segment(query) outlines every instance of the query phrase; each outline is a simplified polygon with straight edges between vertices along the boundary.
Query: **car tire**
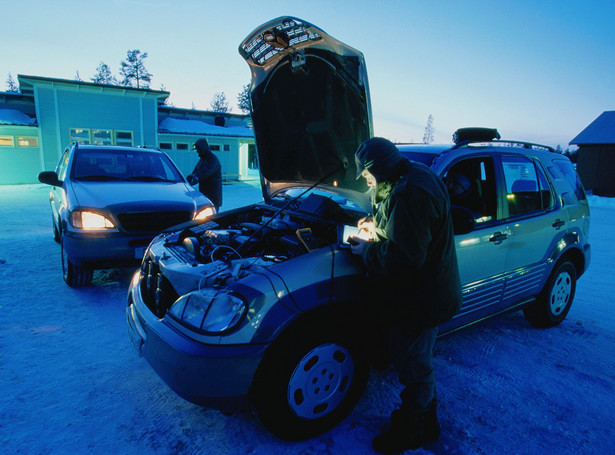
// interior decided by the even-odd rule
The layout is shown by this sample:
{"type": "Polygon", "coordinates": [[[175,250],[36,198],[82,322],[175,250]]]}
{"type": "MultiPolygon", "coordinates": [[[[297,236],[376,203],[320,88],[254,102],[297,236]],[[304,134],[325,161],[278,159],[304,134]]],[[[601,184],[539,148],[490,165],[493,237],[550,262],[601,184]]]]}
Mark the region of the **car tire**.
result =
{"type": "Polygon", "coordinates": [[[63,239],[62,236],[61,243],[61,253],[63,277],[65,282],[71,287],[76,288],[90,285],[93,277],[93,270],[90,268],[73,264],[70,260],[65,250],[63,239]]]}
{"type": "Polygon", "coordinates": [[[271,347],[260,366],[253,385],[252,396],[257,413],[262,423],[274,434],[284,440],[293,441],[304,440],[322,433],[332,428],[345,418],[355,405],[364,389],[369,375],[369,364],[359,341],[355,338],[341,332],[339,328],[321,330],[317,327],[310,327],[310,330],[292,330],[292,335],[280,338],[271,347]]]}
{"type": "Polygon", "coordinates": [[[551,327],[559,324],[565,319],[570,309],[576,290],[576,270],[573,264],[568,261],[564,261],[557,264],[552,272],[543,289],[535,302],[531,304],[524,309],[524,316],[534,327],[543,328],[551,327]]]}

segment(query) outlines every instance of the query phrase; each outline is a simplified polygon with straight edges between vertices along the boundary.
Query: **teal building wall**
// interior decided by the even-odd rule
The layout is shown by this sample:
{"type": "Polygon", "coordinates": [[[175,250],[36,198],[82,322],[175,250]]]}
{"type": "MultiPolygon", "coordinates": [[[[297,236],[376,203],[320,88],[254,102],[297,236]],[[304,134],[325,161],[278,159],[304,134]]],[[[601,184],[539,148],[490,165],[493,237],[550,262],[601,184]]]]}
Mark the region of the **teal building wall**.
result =
{"type": "Polygon", "coordinates": [[[90,83],[81,81],[19,75],[20,94],[0,93],[0,184],[38,183],[37,174],[44,170],[54,170],[63,150],[73,142],[106,145],[148,145],[157,146],[168,153],[185,175],[191,172],[198,158],[192,147],[198,138],[205,137],[222,163],[224,179],[257,178],[259,173],[242,165],[242,157],[249,144],[254,144],[253,134],[248,127],[249,117],[243,115],[223,114],[222,122],[226,127],[214,126],[214,122],[219,122],[222,115],[209,112],[165,107],[164,103],[170,92],[90,83]],[[198,124],[199,128],[159,131],[160,120],[175,117],[187,120],[189,125],[198,124]],[[32,123],[2,119],[15,110],[25,113],[32,123]],[[24,136],[37,139],[24,140],[24,136]]]}

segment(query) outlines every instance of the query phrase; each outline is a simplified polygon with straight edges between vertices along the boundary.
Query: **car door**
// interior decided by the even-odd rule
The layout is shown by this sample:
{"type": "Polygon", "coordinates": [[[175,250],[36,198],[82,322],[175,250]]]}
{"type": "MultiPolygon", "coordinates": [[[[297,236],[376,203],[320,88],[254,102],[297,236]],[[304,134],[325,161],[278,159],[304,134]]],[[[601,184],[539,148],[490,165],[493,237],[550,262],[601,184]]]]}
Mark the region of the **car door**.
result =
{"type": "Polygon", "coordinates": [[[566,226],[566,219],[561,212],[545,173],[539,162],[530,156],[512,155],[502,155],[501,160],[506,190],[506,204],[504,208],[507,216],[509,229],[508,248],[506,263],[507,277],[505,294],[503,299],[505,303],[513,303],[539,292],[549,270],[549,258],[559,238],[557,234],[564,231],[566,226]]]}
{"type": "Polygon", "coordinates": [[[492,313],[501,307],[501,297],[505,286],[508,239],[510,231],[501,211],[501,197],[499,193],[496,176],[496,165],[493,155],[467,157],[457,161],[444,173],[443,178],[448,188],[452,206],[464,207],[474,213],[475,227],[472,232],[455,236],[456,249],[462,286],[463,304],[455,318],[442,326],[441,330],[445,331],[492,313]]]}

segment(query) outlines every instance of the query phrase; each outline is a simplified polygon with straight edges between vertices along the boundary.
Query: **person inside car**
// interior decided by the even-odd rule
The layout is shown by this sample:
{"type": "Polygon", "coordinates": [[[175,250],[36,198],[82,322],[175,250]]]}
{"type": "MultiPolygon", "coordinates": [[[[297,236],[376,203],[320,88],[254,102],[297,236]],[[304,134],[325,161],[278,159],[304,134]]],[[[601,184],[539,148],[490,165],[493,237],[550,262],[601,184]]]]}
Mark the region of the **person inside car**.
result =
{"type": "Polygon", "coordinates": [[[459,309],[462,301],[460,282],[447,189],[441,179],[427,167],[402,156],[394,144],[384,138],[370,138],[356,150],[357,178],[363,177],[373,192],[374,214],[372,219],[362,220],[358,227],[369,232],[371,240],[355,237],[352,252],[361,257],[367,269],[375,293],[371,297],[372,309],[388,334],[391,359],[404,388],[401,394],[402,405],[392,413],[390,426],[373,440],[373,449],[379,453],[397,453],[410,449],[416,449],[439,438],[440,428],[436,410],[436,387],[432,358],[438,325],[450,319],[459,309]]]}

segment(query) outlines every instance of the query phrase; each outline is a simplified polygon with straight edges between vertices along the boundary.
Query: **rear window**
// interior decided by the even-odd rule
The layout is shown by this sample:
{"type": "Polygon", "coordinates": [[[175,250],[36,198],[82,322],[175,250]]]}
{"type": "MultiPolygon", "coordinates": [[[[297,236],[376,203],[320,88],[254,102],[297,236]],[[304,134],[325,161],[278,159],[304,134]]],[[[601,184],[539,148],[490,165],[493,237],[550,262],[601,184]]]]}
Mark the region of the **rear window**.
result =
{"type": "Polygon", "coordinates": [[[535,162],[527,157],[519,156],[502,156],[502,165],[504,173],[507,194],[508,210],[510,216],[517,216],[532,212],[549,209],[552,205],[553,200],[547,180],[541,169],[537,167],[535,162]]]}
{"type": "Polygon", "coordinates": [[[561,172],[572,189],[574,193],[578,200],[586,200],[586,194],[582,185],[580,178],[577,173],[572,164],[569,160],[555,159],[553,162],[561,172]]]}

